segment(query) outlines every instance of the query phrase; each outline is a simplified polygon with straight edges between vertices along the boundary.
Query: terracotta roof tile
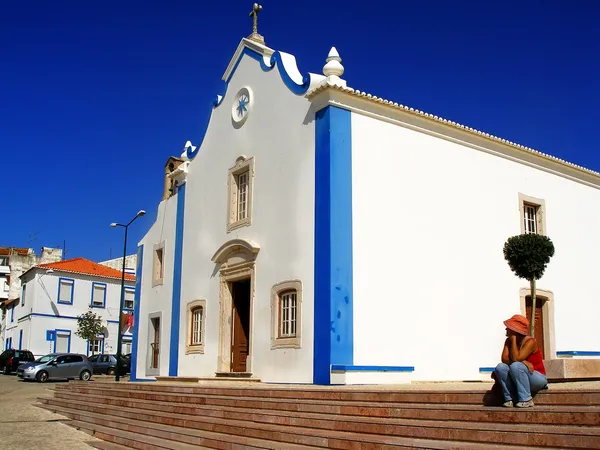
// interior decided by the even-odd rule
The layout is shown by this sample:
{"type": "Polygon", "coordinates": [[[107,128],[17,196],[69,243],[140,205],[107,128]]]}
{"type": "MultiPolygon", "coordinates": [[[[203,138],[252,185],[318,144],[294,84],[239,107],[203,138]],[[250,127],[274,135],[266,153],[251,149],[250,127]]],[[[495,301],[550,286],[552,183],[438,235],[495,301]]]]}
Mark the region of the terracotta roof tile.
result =
{"type": "MultiPolygon", "coordinates": [[[[115,279],[121,279],[121,271],[119,270],[108,267],[83,258],[72,258],[74,259],[65,260],[57,262],[42,264],[35,267],[39,268],[52,269],[57,271],[75,273],[115,279]]],[[[125,279],[129,281],[135,281],[135,276],[127,273],[125,275],[125,279]]]]}
{"type": "Polygon", "coordinates": [[[3,247],[0,247],[0,256],[10,256],[13,252],[19,255],[24,256],[28,255],[31,249],[27,248],[3,247]]]}

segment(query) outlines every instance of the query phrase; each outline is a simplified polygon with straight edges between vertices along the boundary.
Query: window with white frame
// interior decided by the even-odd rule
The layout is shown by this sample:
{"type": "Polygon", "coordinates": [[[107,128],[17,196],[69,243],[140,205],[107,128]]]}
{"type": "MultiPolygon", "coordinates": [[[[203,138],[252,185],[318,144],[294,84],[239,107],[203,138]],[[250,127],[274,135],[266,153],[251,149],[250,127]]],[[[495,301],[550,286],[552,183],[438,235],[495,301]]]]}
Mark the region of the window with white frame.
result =
{"type": "Polygon", "coordinates": [[[301,314],[302,292],[302,283],[298,280],[291,280],[276,284],[271,290],[271,348],[301,348],[301,314]]]}
{"type": "Polygon", "coordinates": [[[228,180],[228,217],[227,230],[229,231],[242,226],[251,225],[254,169],[254,158],[247,159],[241,155],[236,161],[235,165],[229,169],[228,180]]]}
{"type": "Polygon", "coordinates": [[[124,309],[134,310],[134,305],[135,291],[132,289],[127,289],[126,287],[124,294],[124,306],[123,304],[124,309]]]}
{"type": "Polygon", "coordinates": [[[192,320],[191,327],[192,327],[191,334],[191,340],[190,345],[202,345],[202,334],[203,312],[203,308],[200,306],[195,308],[191,312],[191,322],[192,320]]]}
{"type": "Polygon", "coordinates": [[[537,223],[537,214],[538,206],[526,203],[525,203],[523,207],[524,213],[524,227],[525,233],[530,234],[538,234],[537,223]]]}
{"type": "Polygon", "coordinates": [[[74,280],[70,279],[60,278],[59,281],[58,304],[59,303],[73,304],[73,296],[74,280]]]}
{"type": "Polygon", "coordinates": [[[89,341],[89,353],[91,354],[102,353],[103,349],[104,337],[96,337],[98,338],[89,341]]]}
{"type": "Polygon", "coordinates": [[[294,289],[290,291],[286,291],[279,294],[279,337],[287,338],[296,336],[297,324],[297,293],[294,289]]]}
{"type": "Polygon", "coordinates": [[[26,295],[26,284],[24,284],[22,285],[21,300],[21,306],[23,306],[25,305],[26,295]]]}
{"type": "Polygon", "coordinates": [[[197,300],[187,304],[187,331],[186,354],[195,353],[204,353],[204,340],[206,321],[206,300],[197,300]]]}
{"type": "Polygon", "coordinates": [[[545,201],[542,199],[530,197],[519,193],[519,202],[521,217],[521,234],[539,234],[544,235],[546,234],[545,211],[545,201]]]}
{"type": "Polygon", "coordinates": [[[154,246],[153,269],[153,286],[162,285],[164,281],[164,274],[165,242],[158,243],[154,246]]]}
{"type": "Polygon", "coordinates": [[[92,285],[92,296],[91,307],[97,307],[104,308],[106,299],[106,284],[101,283],[97,283],[93,282],[92,285]]]}

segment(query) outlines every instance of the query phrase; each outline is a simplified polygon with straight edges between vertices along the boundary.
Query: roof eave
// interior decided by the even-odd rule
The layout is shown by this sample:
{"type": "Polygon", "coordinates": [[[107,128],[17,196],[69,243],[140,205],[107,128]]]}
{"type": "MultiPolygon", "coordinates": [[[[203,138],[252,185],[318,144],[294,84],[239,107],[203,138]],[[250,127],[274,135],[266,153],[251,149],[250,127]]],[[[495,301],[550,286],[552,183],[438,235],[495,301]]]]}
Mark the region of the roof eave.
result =
{"type": "Polygon", "coordinates": [[[328,105],[336,106],[379,119],[418,130],[439,137],[502,156],[551,172],[596,188],[600,189],[600,173],[530,148],[434,115],[350,88],[337,86],[324,83],[307,93],[306,97],[315,105],[315,110],[319,110],[328,105]]]}

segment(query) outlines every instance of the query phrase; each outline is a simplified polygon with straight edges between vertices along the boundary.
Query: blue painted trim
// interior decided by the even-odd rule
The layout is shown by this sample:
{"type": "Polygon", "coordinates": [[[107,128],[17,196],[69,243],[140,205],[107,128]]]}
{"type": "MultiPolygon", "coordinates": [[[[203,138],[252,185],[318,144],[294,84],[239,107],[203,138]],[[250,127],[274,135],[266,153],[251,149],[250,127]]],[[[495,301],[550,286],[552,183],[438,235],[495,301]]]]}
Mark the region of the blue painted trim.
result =
{"type": "Polygon", "coordinates": [[[353,278],[352,245],[352,178],[351,155],[351,112],[331,105],[315,113],[315,196],[314,305],[314,344],[313,383],[330,385],[330,370],[332,365],[353,366],[353,278]]]}
{"type": "Polygon", "coordinates": [[[185,200],[186,183],[178,187],[177,194],[177,206],[174,253],[173,287],[172,296],[170,341],[169,360],[169,376],[177,376],[178,372],[179,340],[180,316],[181,292],[182,264],[183,242],[184,234],[185,200]]]}
{"type": "Polygon", "coordinates": [[[414,366],[382,366],[360,365],[332,365],[331,368],[332,371],[343,371],[347,372],[350,371],[354,372],[365,371],[388,372],[414,372],[415,369],[414,366]]]}
{"type": "Polygon", "coordinates": [[[60,277],[58,281],[57,303],[62,304],[68,304],[72,305],[73,303],[74,289],[74,279],[60,277]],[[63,282],[64,281],[70,281],[71,283],[71,291],[70,302],[68,302],[60,301],[61,282],[63,282]]]}
{"type": "Polygon", "coordinates": [[[480,367],[479,370],[480,373],[490,373],[494,371],[496,369],[493,367],[480,367]]]}
{"type": "Polygon", "coordinates": [[[147,379],[131,378],[131,375],[129,381],[130,382],[156,382],[156,379],[147,379]]]}
{"type": "Polygon", "coordinates": [[[11,324],[12,323],[14,322],[14,305],[11,309],[10,320],[11,324]]]}
{"type": "MultiPolygon", "coordinates": [[[[76,320],[79,318],[72,316],[59,316],[41,313],[30,313],[18,319],[19,322],[26,319],[30,317],[45,317],[59,319],[65,319],[76,320]]],[[[116,320],[107,320],[107,323],[112,323],[117,324],[120,322],[116,320]]]]}
{"type": "Polygon", "coordinates": [[[283,64],[280,52],[276,52],[270,57],[269,65],[265,64],[263,56],[247,47],[245,47],[240,54],[231,72],[218,91],[218,94],[212,105],[211,113],[207,115],[206,121],[202,128],[202,136],[199,143],[193,152],[190,146],[186,152],[187,158],[191,160],[196,156],[202,146],[212,115],[212,109],[219,107],[224,100],[231,78],[236,71],[244,55],[248,56],[259,62],[261,69],[265,72],[271,71],[276,66],[277,66],[283,82],[294,94],[299,95],[305,94],[310,86],[310,73],[303,74],[302,84],[298,84],[291,79],[283,64]]]}
{"type": "Polygon", "coordinates": [[[6,337],[5,350],[11,349],[12,347],[12,337],[8,337],[7,339],[6,337]]]}
{"type": "Polygon", "coordinates": [[[106,307],[107,283],[93,282],[92,281],[91,295],[90,302],[90,306],[93,308],[105,309],[106,307]],[[96,285],[104,287],[103,303],[102,306],[98,306],[93,304],[93,300],[94,288],[96,285]]]}
{"type": "Polygon", "coordinates": [[[23,330],[20,330],[19,335],[19,345],[18,349],[21,350],[22,348],[23,334],[23,330]]]}
{"type": "Polygon", "coordinates": [[[130,363],[130,381],[136,380],[137,368],[138,339],[140,316],[140,303],[143,269],[143,255],[144,245],[138,246],[137,257],[136,286],[134,304],[134,320],[132,342],[132,353],[130,363]]]}
{"type": "Polygon", "coordinates": [[[61,329],[57,329],[53,330],[55,331],[56,338],[54,341],[53,352],[56,353],[56,345],[59,332],[64,335],[65,334],[69,335],[68,336],[68,344],[67,353],[70,353],[71,343],[71,330],[61,329]]]}
{"type": "Polygon", "coordinates": [[[600,356],[600,351],[557,351],[557,356],[600,356]]]}

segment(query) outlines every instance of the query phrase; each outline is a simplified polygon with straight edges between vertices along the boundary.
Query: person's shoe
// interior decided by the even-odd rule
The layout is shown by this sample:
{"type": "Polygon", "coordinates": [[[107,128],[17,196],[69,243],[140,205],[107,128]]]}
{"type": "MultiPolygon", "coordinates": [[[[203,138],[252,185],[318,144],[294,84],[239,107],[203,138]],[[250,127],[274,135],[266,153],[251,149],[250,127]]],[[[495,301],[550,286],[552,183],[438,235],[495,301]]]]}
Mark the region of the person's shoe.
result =
{"type": "Polygon", "coordinates": [[[511,408],[513,407],[513,403],[512,400],[511,400],[504,402],[502,406],[507,408],[511,408]]]}
{"type": "Polygon", "coordinates": [[[514,405],[518,408],[524,408],[533,407],[534,405],[533,399],[525,402],[519,402],[514,405]]]}

